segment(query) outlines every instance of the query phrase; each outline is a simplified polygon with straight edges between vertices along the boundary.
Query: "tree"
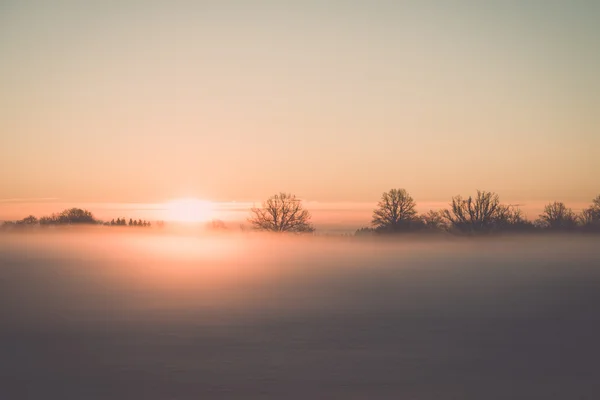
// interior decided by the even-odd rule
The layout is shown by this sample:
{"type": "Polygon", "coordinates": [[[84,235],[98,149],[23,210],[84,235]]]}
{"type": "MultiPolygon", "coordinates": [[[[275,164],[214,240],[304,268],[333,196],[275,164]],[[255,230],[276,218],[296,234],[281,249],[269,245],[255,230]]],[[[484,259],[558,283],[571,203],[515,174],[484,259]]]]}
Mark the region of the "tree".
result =
{"type": "Polygon", "coordinates": [[[76,208],[70,208],[72,209],[67,209],[58,214],[53,214],[50,216],[40,218],[39,223],[42,225],[49,225],[72,224],[97,224],[99,221],[95,219],[93,215],[90,211],[82,209],[76,208]]]}
{"type": "Polygon", "coordinates": [[[577,217],[575,213],[562,202],[554,202],[545,206],[543,213],[539,215],[539,225],[547,229],[560,230],[570,230],[577,227],[577,217]]]}
{"type": "Polygon", "coordinates": [[[41,225],[50,225],[56,223],[53,217],[51,216],[44,216],[39,219],[40,226],[41,225]]]}
{"type": "Polygon", "coordinates": [[[421,216],[421,219],[426,230],[442,231],[447,229],[447,222],[442,211],[438,211],[430,210],[428,213],[421,216]]]}
{"type": "Polygon", "coordinates": [[[34,216],[33,215],[29,215],[28,217],[23,218],[23,219],[16,222],[16,224],[23,225],[35,225],[38,223],[38,219],[34,216]]]}
{"type": "Polygon", "coordinates": [[[375,228],[377,232],[385,232],[390,233],[409,230],[416,220],[416,204],[414,200],[405,189],[392,189],[388,192],[384,192],[373,214],[372,224],[375,228]]]}
{"type": "Polygon", "coordinates": [[[82,209],[76,208],[72,208],[63,211],[60,215],[59,219],[62,223],[75,224],[92,224],[97,222],[90,211],[82,209]]]}
{"type": "Polygon", "coordinates": [[[306,233],[313,232],[315,229],[310,222],[311,216],[309,212],[303,208],[301,201],[291,194],[282,192],[272,196],[266,201],[259,208],[255,207],[251,209],[252,216],[247,220],[255,230],[269,231],[274,232],[285,232],[306,233]]]}
{"type": "Polygon", "coordinates": [[[449,222],[453,228],[461,232],[468,233],[481,233],[488,232],[494,229],[500,217],[500,213],[502,210],[498,195],[492,192],[480,191],[478,189],[476,198],[469,197],[464,200],[460,195],[452,198],[451,209],[443,211],[444,216],[449,222]]]}
{"type": "Polygon", "coordinates": [[[589,209],[594,213],[595,217],[595,218],[600,220],[600,195],[599,195],[594,199],[592,200],[592,204],[589,209]]]}
{"type": "Polygon", "coordinates": [[[584,209],[579,217],[580,221],[584,230],[589,231],[600,231],[600,194],[594,199],[592,201],[592,205],[586,209],[584,209]]]}
{"type": "Polygon", "coordinates": [[[9,229],[14,227],[16,225],[15,222],[11,221],[3,221],[3,222],[0,226],[5,229],[9,229]]]}
{"type": "Polygon", "coordinates": [[[133,220],[130,218],[129,222],[129,226],[133,226],[133,220]]]}
{"type": "Polygon", "coordinates": [[[511,205],[499,205],[495,223],[495,229],[504,231],[523,232],[532,231],[536,229],[535,225],[530,221],[527,220],[520,209],[511,205]]]}
{"type": "Polygon", "coordinates": [[[357,229],[354,234],[354,236],[371,236],[375,234],[375,230],[373,228],[367,227],[363,227],[358,229],[357,229]]]}

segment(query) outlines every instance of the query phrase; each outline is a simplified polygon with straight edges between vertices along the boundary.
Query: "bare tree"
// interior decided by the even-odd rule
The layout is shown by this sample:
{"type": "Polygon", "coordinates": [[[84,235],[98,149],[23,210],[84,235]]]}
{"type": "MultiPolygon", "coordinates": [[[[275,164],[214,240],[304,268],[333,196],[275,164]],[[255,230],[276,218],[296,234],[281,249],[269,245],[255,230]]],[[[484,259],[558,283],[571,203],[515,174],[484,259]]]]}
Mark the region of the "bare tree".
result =
{"type": "Polygon", "coordinates": [[[29,216],[22,219],[23,220],[16,221],[16,224],[21,225],[34,225],[38,224],[39,221],[38,220],[35,216],[31,215],[29,215],[29,216]]]}
{"type": "Polygon", "coordinates": [[[312,232],[315,230],[310,221],[311,216],[309,212],[303,208],[301,201],[291,194],[281,192],[271,197],[261,205],[260,209],[255,207],[251,209],[252,216],[248,220],[254,229],[258,230],[276,232],[284,232],[307,233],[312,232]]]}
{"type": "Polygon", "coordinates": [[[596,213],[598,219],[600,219],[600,195],[599,195],[594,199],[592,200],[592,204],[590,208],[596,213]]]}
{"type": "Polygon", "coordinates": [[[430,210],[429,212],[425,214],[420,217],[424,225],[424,228],[428,230],[441,231],[446,230],[448,226],[447,227],[447,222],[444,217],[444,213],[441,211],[430,210]]]}
{"type": "Polygon", "coordinates": [[[375,232],[376,231],[372,228],[368,227],[363,227],[358,229],[357,229],[354,234],[354,236],[372,236],[375,232]]]}
{"type": "Polygon", "coordinates": [[[560,202],[555,202],[545,206],[544,211],[539,217],[539,225],[545,228],[567,230],[576,228],[577,224],[577,216],[571,209],[566,207],[564,203],[560,202]]]}
{"type": "Polygon", "coordinates": [[[587,208],[582,211],[579,217],[581,223],[584,230],[589,231],[600,231],[600,194],[594,199],[592,200],[592,204],[587,208]]]}
{"type": "Polygon", "coordinates": [[[591,208],[584,209],[579,216],[579,220],[580,220],[582,226],[586,229],[591,227],[595,224],[596,220],[593,210],[591,208]]]}
{"type": "Polygon", "coordinates": [[[489,232],[494,228],[500,216],[500,212],[503,211],[498,195],[492,192],[480,191],[478,189],[476,198],[469,196],[466,200],[459,196],[452,197],[451,209],[443,211],[444,217],[448,220],[452,227],[462,232],[473,233],[489,232]]]}
{"type": "Polygon", "coordinates": [[[501,204],[498,209],[494,224],[496,230],[502,231],[521,232],[530,232],[535,230],[536,226],[531,221],[527,220],[524,214],[518,207],[511,205],[503,205],[501,204]]]}
{"type": "Polygon", "coordinates": [[[405,189],[392,189],[388,192],[383,193],[381,199],[373,213],[372,224],[378,232],[397,232],[410,229],[416,220],[416,204],[414,200],[405,189]]]}
{"type": "Polygon", "coordinates": [[[100,222],[96,219],[90,211],[82,209],[76,208],[70,208],[72,209],[67,209],[62,212],[58,214],[53,214],[50,216],[43,217],[38,220],[41,225],[51,225],[74,224],[96,224],[100,222]]]}

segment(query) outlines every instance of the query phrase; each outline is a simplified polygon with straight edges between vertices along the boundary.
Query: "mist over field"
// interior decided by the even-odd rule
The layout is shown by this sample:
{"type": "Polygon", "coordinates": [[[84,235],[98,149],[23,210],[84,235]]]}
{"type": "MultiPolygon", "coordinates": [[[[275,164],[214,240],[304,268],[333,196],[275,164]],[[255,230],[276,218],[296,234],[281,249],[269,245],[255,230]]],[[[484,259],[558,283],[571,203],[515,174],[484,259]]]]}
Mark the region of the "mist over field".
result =
{"type": "Polygon", "coordinates": [[[595,235],[544,235],[484,238],[378,239],[372,238],[284,237],[246,234],[204,235],[64,230],[0,234],[0,398],[5,399],[368,399],[593,399],[600,393],[600,239],[595,235]]]}

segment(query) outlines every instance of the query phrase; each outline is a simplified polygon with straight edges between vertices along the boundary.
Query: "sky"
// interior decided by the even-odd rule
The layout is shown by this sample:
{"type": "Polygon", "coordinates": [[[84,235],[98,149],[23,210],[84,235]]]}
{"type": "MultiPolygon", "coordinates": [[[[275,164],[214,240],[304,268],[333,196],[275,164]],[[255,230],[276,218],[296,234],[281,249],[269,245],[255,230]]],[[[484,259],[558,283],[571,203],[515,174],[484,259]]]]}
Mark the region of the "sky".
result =
{"type": "Polygon", "coordinates": [[[473,194],[478,188],[498,192],[505,201],[560,201],[588,202],[600,192],[600,2],[592,1],[255,1],[0,1],[0,199],[6,203],[43,201],[111,203],[158,203],[186,196],[218,202],[253,202],[285,190],[309,201],[326,204],[376,202],[385,190],[405,187],[418,202],[448,202],[452,196],[473,194]]]}

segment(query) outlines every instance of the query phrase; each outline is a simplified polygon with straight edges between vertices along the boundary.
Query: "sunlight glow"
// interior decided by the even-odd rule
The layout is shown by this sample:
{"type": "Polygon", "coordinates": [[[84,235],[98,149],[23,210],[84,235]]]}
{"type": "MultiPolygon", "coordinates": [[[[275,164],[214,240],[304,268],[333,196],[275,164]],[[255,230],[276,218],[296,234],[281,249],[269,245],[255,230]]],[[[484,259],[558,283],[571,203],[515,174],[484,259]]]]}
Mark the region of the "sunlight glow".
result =
{"type": "Polygon", "coordinates": [[[174,200],[166,204],[167,207],[166,212],[166,218],[168,221],[192,223],[203,222],[210,220],[213,216],[213,207],[211,202],[206,201],[193,198],[182,199],[174,200]]]}

